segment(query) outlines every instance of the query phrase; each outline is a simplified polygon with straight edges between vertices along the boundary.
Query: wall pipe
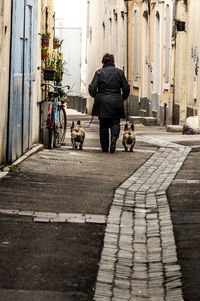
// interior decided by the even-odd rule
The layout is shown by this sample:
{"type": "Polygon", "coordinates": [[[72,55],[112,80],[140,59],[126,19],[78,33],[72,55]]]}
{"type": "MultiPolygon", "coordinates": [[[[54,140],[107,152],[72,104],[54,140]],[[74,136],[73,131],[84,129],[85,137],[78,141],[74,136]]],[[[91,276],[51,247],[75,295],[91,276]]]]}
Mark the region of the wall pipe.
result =
{"type": "MultiPolygon", "coordinates": [[[[127,29],[126,28],[127,32],[127,49],[126,53],[127,59],[126,58],[127,68],[127,79],[129,83],[130,81],[128,77],[129,77],[129,55],[128,57],[129,53],[129,4],[128,2],[133,0],[124,0],[126,3],[126,8],[127,12],[126,10],[127,20],[127,25],[126,23],[127,29]]],[[[129,103],[127,98],[126,109],[127,119],[129,115],[129,103]]]]}
{"type": "Polygon", "coordinates": [[[128,52],[129,44],[129,33],[128,26],[129,10],[129,6],[128,2],[133,0],[124,0],[126,4],[126,8],[127,22],[126,26],[127,28],[126,27],[127,33],[127,48],[126,55],[127,71],[127,79],[129,82],[128,78],[129,74],[129,69],[128,65],[129,67],[128,60],[128,54],[129,50],[128,52]]]}
{"type": "MultiPolygon", "coordinates": [[[[174,48],[175,46],[174,53],[174,63],[173,78],[173,86],[172,101],[172,111],[171,109],[172,115],[171,117],[172,121],[172,125],[174,122],[174,107],[175,91],[175,70],[176,58],[175,60],[176,52],[176,37],[175,35],[175,39],[174,48]]],[[[177,2],[177,0],[174,0],[173,15],[173,20],[176,19],[177,2]]]]}

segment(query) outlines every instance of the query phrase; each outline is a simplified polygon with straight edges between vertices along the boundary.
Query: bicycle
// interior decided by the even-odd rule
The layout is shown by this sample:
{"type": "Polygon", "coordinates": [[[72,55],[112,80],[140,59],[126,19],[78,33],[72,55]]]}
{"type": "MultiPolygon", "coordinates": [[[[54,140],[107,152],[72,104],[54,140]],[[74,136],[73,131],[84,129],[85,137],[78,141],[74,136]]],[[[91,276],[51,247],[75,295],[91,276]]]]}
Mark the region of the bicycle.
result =
{"type": "Polygon", "coordinates": [[[43,86],[50,87],[54,88],[54,91],[49,91],[48,94],[48,99],[49,97],[48,104],[47,129],[48,128],[49,130],[49,137],[48,146],[51,150],[53,147],[57,147],[63,143],[65,138],[67,127],[67,117],[65,107],[65,102],[61,100],[60,102],[59,100],[59,96],[58,89],[61,89],[68,88],[68,94],[69,92],[70,87],[69,85],[61,86],[55,86],[49,83],[45,83],[41,85],[43,86]]]}

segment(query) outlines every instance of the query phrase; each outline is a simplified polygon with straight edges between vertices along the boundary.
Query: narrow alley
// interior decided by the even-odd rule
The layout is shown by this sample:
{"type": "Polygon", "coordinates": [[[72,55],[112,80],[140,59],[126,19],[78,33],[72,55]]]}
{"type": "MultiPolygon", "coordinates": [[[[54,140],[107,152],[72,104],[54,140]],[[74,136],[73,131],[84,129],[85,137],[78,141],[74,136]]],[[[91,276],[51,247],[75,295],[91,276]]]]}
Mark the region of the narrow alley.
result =
{"type": "MultiPolygon", "coordinates": [[[[120,137],[115,154],[102,153],[99,146],[98,131],[98,121],[95,119],[89,128],[90,116],[68,109],[68,130],[64,146],[56,149],[41,149],[12,169],[0,179],[0,209],[1,237],[0,242],[1,279],[0,301],[22,300],[39,301],[59,300],[88,300],[183,300],[198,301],[200,296],[199,283],[199,248],[200,244],[199,229],[200,206],[198,201],[200,192],[199,187],[199,154],[200,140],[198,135],[189,136],[178,133],[168,133],[164,127],[148,127],[138,124],[135,129],[137,142],[133,153],[124,152],[120,137]],[[72,150],[70,138],[70,126],[72,120],[76,121],[80,120],[86,132],[86,137],[83,150],[72,150]],[[181,201],[184,193],[184,202],[181,201]]],[[[124,130],[122,121],[121,134],[124,130]]]]}
{"type": "Polygon", "coordinates": [[[200,75],[199,71],[200,55],[199,22],[200,14],[200,3],[196,0],[10,0],[0,0],[0,215],[0,301],[200,301],[200,75]],[[82,127],[76,132],[78,143],[84,140],[83,149],[77,149],[71,140],[71,125],[79,121],[82,127]],[[127,123],[132,130],[126,137],[127,142],[134,150],[128,152],[122,136],[127,123]]]}

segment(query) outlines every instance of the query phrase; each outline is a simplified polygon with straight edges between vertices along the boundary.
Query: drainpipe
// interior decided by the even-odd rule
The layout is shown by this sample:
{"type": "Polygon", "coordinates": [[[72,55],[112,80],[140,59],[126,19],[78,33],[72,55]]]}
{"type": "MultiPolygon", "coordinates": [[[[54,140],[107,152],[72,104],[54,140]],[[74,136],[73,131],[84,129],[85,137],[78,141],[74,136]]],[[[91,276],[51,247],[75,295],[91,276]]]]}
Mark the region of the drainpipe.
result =
{"type": "Polygon", "coordinates": [[[128,63],[129,61],[128,56],[129,52],[128,48],[129,50],[129,25],[128,27],[129,21],[129,6],[127,1],[127,78],[128,80],[129,72],[129,63],[128,63]]]}
{"type": "Polygon", "coordinates": [[[127,36],[126,34],[127,38],[127,48],[126,55],[127,71],[127,80],[128,78],[129,73],[128,62],[128,51],[129,43],[128,24],[129,6],[128,1],[132,1],[130,0],[124,0],[124,1],[126,4],[126,13],[125,13],[127,16],[127,21],[126,26],[127,36]]]}
{"type": "MultiPolygon", "coordinates": [[[[87,3],[87,22],[86,27],[87,25],[86,34],[86,51],[85,56],[86,72],[86,80],[87,86],[89,82],[88,80],[89,76],[88,78],[88,51],[89,35],[89,28],[90,12],[90,0],[88,0],[87,3]]],[[[90,101],[90,97],[87,91],[86,96],[86,113],[87,115],[88,111],[90,101]]]]}
{"type": "MultiPolygon", "coordinates": [[[[171,118],[172,124],[174,123],[174,107],[175,91],[175,72],[176,56],[176,37],[175,35],[174,42],[174,54],[173,71],[173,91],[171,95],[172,95],[172,108],[171,110],[172,114],[171,118]]],[[[177,4],[177,0],[174,0],[173,15],[173,20],[176,19],[176,12],[177,4]]]]}
{"type": "Polygon", "coordinates": [[[164,103],[164,120],[163,124],[165,127],[166,123],[166,113],[167,105],[168,104],[164,103]]]}
{"type": "Polygon", "coordinates": [[[87,65],[88,61],[87,63],[88,55],[88,46],[89,32],[89,23],[90,15],[89,17],[90,11],[90,0],[88,0],[87,3],[87,31],[86,35],[87,33],[86,40],[86,53],[85,62],[87,65]]]}
{"type": "MultiPolygon", "coordinates": [[[[179,37],[180,42],[179,45],[181,42],[180,64],[181,72],[178,77],[179,89],[180,104],[179,113],[179,124],[183,125],[187,116],[187,99],[186,90],[187,80],[186,73],[187,75],[186,65],[186,61],[188,52],[187,43],[187,36],[185,31],[183,27],[177,27],[177,30],[183,32],[179,37]]],[[[183,6],[183,1],[181,1],[177,0],[175,3],[175,11],[177,15],[177,7],[178,1],[181,4],[179,8],[178,13],[183,20],[184,20],[185,24],[187,24],[187,17],[188,17],[186,9],[184,5],[183,6]]],[[[176,70],[177,70],[176,66],[174,66],[174,80],[176,80],[177,76],[175,75],[177,74],[176,70]]],[[[176,42],[175,44],[175,54],[177,49],[177,48],[176,42]]],[[[175,82],[174,87],[176,87],[176,82],[175,82]]],[[[176,62],[176,58],[175,56],[175,60],[176,62]]],[[[180,45],[177,46],[180,47],[180,45]]]]}
{"type": "MultiPolygon", "coordinates": [[[[127,39],[126,43],[127,47],[126,54],[126,59],[127,69],[126,67],[127,75],[127,79],[129,83],[130,80],[128,79],[129,73],[129,63],[128,63],[129,61],[128,56],[129,52],[128,47],[129,49],[129,25],[128,27],[129,23],[128,21],[129,19],[129,5],[128,1],[133,1],[131,0],[124,0],[126,4],[126,13],[125,13],[127,16],[126,31],[127,31],[126,35],[127,39]]],[[[126,113],[128,119],[129,116],[129,102],[127,98],[126,109],[126,113]]]]}

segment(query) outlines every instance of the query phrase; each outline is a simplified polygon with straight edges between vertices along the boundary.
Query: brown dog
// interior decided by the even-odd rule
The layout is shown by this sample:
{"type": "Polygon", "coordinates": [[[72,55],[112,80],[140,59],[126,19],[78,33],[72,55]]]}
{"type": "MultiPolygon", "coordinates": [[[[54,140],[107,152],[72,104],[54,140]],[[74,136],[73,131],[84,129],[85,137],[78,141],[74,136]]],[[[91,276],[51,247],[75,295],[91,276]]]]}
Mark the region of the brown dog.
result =
{"type": "Polygon", "coordinates": [[[133,150],[133,148],[135,144],[136,140],[134,132],[134,126],[132,123],[130,128],[129,126],[128,128],[128,124],[125,124],[124,130],[122,143],[125,149],[125,151],[128,151],[128,145],[130,145],[130,152],[134,151],[133,150]]]}
{"type": "Polygon", "coordinates": [[[79,148],[81,151],[83,146],[85,135],[85,133],[83,129],[79,120],[78,121],[75,125],[74,121],[72,122],[71,131],[71,140],[73,148],[73,149],[77,149],[77,144],[75,143],[79,143],[79,148]]]}

